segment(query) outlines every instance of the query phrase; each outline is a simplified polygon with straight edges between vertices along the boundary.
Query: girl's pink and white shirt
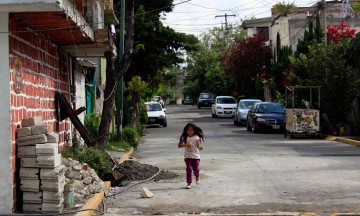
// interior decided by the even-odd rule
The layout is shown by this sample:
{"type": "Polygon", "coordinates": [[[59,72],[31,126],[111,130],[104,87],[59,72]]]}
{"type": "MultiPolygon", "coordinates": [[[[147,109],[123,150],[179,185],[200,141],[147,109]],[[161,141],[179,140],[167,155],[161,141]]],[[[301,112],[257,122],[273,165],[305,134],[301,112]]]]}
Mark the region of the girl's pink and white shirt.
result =
{"type": "Polygon", "coordinates": [[[185,158],[200,159],[200,153],[198,148],[197,147],[196,142],[201,139],[196,135],[194,135],[190,137],[188,135],[186,142],[186,143],[190,143],[193,145],[190,147],[185,147],[184,159],[185,158]]]}

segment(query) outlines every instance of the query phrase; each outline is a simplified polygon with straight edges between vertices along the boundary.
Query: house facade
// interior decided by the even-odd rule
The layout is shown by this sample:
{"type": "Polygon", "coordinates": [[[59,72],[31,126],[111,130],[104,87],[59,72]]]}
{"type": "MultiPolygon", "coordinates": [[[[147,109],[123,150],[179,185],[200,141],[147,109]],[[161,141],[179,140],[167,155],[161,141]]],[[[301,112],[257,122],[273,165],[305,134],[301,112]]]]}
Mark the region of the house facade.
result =
{"type": "Polygon", "coordinates": [[[16,129],[21,127],[21,120],[39,115],[45,124],[51,125],[54,131],[59,134],[59,148],[65,147],[70,141],[68,135],[73,133],[74,129],[70,119],[60,121],[57,117],[57,111],[55,101],[55,92],[59,92],[65,95],[74,110],[82,106],[87,106],[87,76],[97,77],[93,74],[101,69],[101,64],[90,63],[84,59],[92,58],[98,59],[103,57],[105,52],[115,52],[111,36],[104,20],[106,13],[113,14],[112,1],[90,0],[1,0],[0,5],[0,71],[2,75],[0,81],[1,94],[0,101],[1,110],[0,131],[0,168],[2,172],[0,176],[0,214],[9,214],[17,211],[17,207],[21,201],[20,197],[18,173],[19,162],[17,158],[16,137],[16,129]]]}
{"type": "MultiPolygon", "coordinates": [[[[247,30],[247,36],[249,37],[255,34],[259,34],[263,36],[267,44],[271,46],[273,53],[274,61],[276,61],[278,46],[289,46],[294,50],[296,50],[299,39],[302,39],[305,31],[308,27],[309,20],[312,19],[315,27],[315,19],[318,6],[316,2],[315,4],[309,7],[300,7],[295,11],[291,13],[283,15],[276,14],[272,10],[272,16],[265,18],[246,20],[243,22],[242,27],[247,30]]],[[[343,19],[343,10],[344,6],[341,2],[335,1],[326,1],[326,25],[340,24],[343,19]]],[[[346,18],[346,23],[350,25],[351,28],[355,28],[359,33],[360,29],[360,20],[351,9],[349,4],[348,15],[346,18]]]]}

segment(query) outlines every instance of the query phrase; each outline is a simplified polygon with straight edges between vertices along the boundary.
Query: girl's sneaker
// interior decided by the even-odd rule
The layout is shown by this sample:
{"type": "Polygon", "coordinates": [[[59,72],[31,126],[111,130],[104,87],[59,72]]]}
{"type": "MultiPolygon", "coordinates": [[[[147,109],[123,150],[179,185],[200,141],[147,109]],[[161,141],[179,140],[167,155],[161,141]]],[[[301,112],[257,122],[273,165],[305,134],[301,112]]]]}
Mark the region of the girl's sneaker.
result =
{"type": "Polygon", "coordinates": [[[187,189],[191,189],[191,185],[187,185],[186,188],[187,189]]]}
{"type": "Polygon", "coordinates": [[[200,177],[196,177],[196,184],[200,184],[200,177]]]}

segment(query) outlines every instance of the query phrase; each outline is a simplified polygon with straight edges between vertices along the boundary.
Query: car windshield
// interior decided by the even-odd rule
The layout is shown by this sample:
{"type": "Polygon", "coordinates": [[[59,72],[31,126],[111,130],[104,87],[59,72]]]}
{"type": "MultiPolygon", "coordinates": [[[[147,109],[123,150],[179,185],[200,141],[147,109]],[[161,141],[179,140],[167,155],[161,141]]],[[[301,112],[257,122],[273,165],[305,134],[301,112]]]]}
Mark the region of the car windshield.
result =
{"type": "Polygon", "coordinates": [[[212,94],[201,94],[200,97],[200,99],[212,99],[212,97],[213,99],[212,94]]]}
{"type": "Polygon", "coordinates": [[[253,105],[255,103],[260,101],[240,101],[239,106],[239,108],[244,109],[250,109],[253,105]]]}
{"type": "Polygon", "coordinates": [[[161,105],[159,104],[154,104],[156,103],[152,104],[146,104],[147,111],[161,111],[162,109],[161,105]]]}
{"type": "Polygon", "coordinates": [[[217,101],[217,103],[222,104],[231,104],[236,103],[236,100],[233,98],[218,98],[217,101]]]}
{"type": "Polygon", "coordinates": [[[258,109],[257,107],[257,112],[260,113],[283,113],[285,112],[285,108],[280,104],[259,104],[258,109]]]}

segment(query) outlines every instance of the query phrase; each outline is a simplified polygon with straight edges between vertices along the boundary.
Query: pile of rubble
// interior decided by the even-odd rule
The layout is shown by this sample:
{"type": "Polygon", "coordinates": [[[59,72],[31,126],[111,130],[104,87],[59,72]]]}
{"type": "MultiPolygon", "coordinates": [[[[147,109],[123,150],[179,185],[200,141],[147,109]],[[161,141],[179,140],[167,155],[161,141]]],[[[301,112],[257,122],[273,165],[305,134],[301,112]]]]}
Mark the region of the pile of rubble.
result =
{"type": "Polygon", "coordinates": [[[104,182],[100,179],[94,169],[90,168],[86,163],[80,164],[80,162],[70,158],[66,159],[67,158],[62,158],[62,164],[65,165],[65,174],[67,185],[71,185],[74,192],[74,205],[78,204],[82,204],[84,203],[95,194],[102,191],[106,189],[104,182]]]}

